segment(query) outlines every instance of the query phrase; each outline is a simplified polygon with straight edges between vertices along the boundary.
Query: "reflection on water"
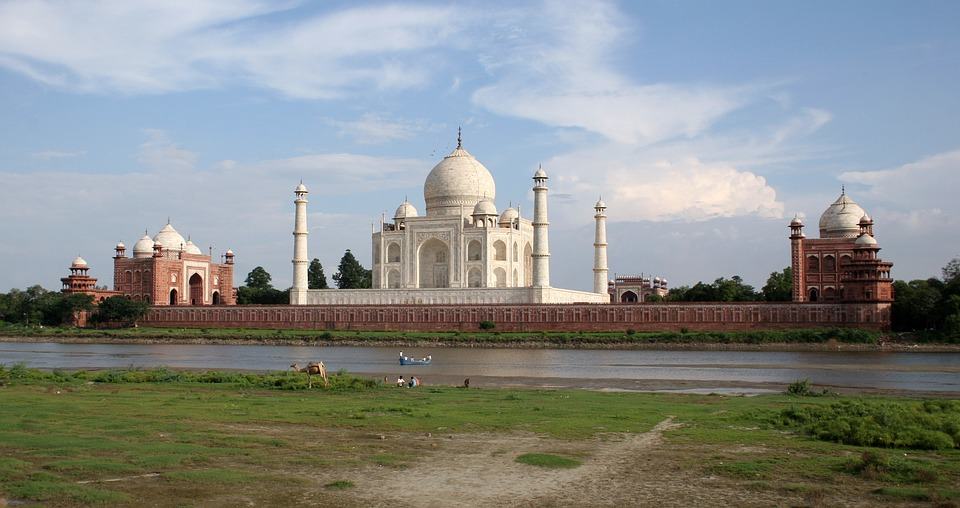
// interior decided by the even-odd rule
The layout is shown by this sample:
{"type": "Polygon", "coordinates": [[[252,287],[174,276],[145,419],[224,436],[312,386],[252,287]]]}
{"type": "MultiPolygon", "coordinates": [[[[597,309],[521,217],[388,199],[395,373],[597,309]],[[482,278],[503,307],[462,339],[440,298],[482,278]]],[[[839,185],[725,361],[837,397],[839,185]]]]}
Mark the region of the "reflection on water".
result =
{"type": "Polygon", "coordinates": [[[33,368],[93,368],[166,366],[176,368],[211,369],[284,370],[293,362],[324,361],[329,371],[345,370],[356,373],[413,373],[433,375],[602,379],[764,382],[786,383],[806,378],[815,384],[848,387],[960,392],[960,353],[804,352],[666,351],[441,348],[435,350],[405,349],[407,356],[434,356],[432,365],[400,367],[397,360],[399,349],[386,347],[328,347],[237,345],[204,345],[0,343],[0,364],[24,363],[33,368]]]}

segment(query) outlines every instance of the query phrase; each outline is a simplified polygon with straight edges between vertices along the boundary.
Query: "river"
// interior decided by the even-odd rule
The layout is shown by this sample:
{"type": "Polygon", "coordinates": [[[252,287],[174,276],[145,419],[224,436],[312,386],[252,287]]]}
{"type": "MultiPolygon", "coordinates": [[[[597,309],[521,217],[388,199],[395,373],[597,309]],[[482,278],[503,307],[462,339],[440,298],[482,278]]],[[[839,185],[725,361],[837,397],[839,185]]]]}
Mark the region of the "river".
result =
{"type": "Polygon", "coordinates": [[[578,386],[603,389],[646,389],[704,391],[731,391],[733,387],[754,387],[754,392],[763,391],[762,385],[783,385],[799,379],[808,379],[815,385],[851,390],[878,391],[939,392],[952,395],[960,394],[960,353],[809,352],[594,350],[441,348],[433,350],[406,350],[408,356],[433,355],[433,365],[400,367],[397,360],[399,349],[391,347],[332,347],[237,345],[70,344],[63,343],[0,343],[0,364],[24,363],[29,367],[45,369],[140,368],[161,366],[190,369],[235,369],[257,371],[285,370],[291,363],[324,360],[330,373],[342,369],[358,375],[396,376],[413,374],[435,382],[452,383],[468,377],[485,380],[512,380],[522,385],[549,386],[578,386]]]}

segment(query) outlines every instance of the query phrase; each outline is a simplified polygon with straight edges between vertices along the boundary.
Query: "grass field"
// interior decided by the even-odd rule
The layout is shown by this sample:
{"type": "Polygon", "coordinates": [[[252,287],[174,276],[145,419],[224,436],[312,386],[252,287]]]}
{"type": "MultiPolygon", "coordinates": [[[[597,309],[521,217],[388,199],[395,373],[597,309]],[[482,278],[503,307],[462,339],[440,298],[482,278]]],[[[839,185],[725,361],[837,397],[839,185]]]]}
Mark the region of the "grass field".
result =
{"type": "Polygon", "coordinates": [[[48,327],[26,326],[0,323],[0,336],[21,337],[66,337],[172,341],[254,341],[272,343],[303,342],[395,343],[414,344],[420,343],[471,344],[498,346],[520,343],[534,343],[554,347],[566,347],[615,345],[619,346],[658,344],[813,344],[829,342],[845,344],[873,345],[879,341],[881,333],[875,331],[841,328],[723,332],[635,332],[631,330],[611,332],[501,332],[494,330],[467,332],[393,332],[330,330],[199,328],[153,328],[149,327],[110,329],[83,329],[68,327],[48,327]]]}
{"type": "Polygon", "coordinates": [[[331,388],[306,390],[306,379],[295,374],[177,373],[162,371],[47,373],[9,366],[0,370],[0,498],[42,506],[113,505],[205,506],[272,505],[405,506],[436,498],[465,503],[553,505],[646,502],[659,504],[812,505],[874,504],[934,501],[949,506],[960,502],[960,451],[955,446],[933,450],[869,447],[825,441],[819,430],[858,412],[860,420],[879,421],[889,412],[917,429],[960,438],[960,405],[954,401],[918,401],[896,398],[758,396],[742,397],[537,390],[461,389],[450,387],[394,388],[344,375],[335,376],[331,388]]]}

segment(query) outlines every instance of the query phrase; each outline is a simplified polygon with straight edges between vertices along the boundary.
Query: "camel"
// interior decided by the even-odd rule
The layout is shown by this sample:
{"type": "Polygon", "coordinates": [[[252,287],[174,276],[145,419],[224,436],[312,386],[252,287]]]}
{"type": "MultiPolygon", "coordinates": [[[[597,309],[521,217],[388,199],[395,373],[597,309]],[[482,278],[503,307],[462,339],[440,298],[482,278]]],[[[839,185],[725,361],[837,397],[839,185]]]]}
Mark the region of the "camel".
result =
{"type": "Polygon", "coordinates": [[[325,386],[329,386],[326,370],[324,363],[321,361],[319,362],[311,363],[302,368],[297,364],[295,363],[290,366],[291,369],[298,372],[305,372],[308,377],[308,388],[312,388],[312,375],[319,375],[323,380],[325,386]]]}

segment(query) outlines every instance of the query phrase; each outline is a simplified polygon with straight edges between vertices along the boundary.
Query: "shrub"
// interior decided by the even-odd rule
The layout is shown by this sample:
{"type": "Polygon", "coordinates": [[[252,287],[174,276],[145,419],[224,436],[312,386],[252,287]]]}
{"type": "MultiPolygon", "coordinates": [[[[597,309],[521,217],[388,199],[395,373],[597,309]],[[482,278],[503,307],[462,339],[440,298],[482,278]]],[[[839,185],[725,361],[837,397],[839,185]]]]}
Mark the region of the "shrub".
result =
{"type": "Polygon", "coordinates": [[[479,322],[479,328],[483,330],[490,330],[494,329],[496,325],[493,321],[486,320],[479,322]]]}
{"type": "Polygon", "coordinates": [[[893,402],[881,402],[854,400],[838,402],[827,406],[791,407],[781,411],[777,421],[782,426],[795,428],[820,440],[838,442],[852,445],[937,450],[950,449],[958,446],[957,422],[960,417],[960,404],[953,404],[957,401],[893,402]]]}

